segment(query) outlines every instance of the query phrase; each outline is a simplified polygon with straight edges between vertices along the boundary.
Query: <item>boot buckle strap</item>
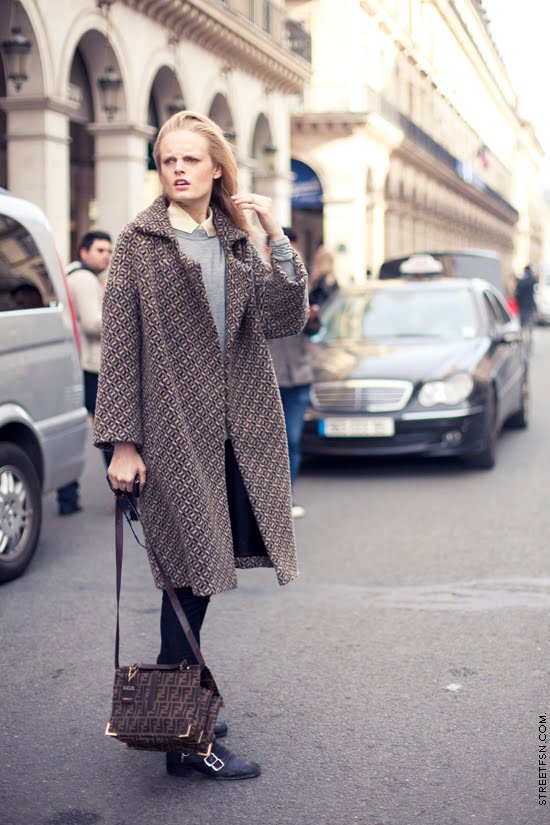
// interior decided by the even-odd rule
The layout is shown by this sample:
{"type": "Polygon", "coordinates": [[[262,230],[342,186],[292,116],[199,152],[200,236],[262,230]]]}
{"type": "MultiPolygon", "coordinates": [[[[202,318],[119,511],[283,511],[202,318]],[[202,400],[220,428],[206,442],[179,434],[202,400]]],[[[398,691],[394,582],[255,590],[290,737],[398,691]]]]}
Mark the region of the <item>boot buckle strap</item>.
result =
{"type": "Polygon", "coordinates": [[[213,751],[210,755],[204,758],[204,762],[208,767],[217,772],[223,768],[225,764],[213,751]]]}

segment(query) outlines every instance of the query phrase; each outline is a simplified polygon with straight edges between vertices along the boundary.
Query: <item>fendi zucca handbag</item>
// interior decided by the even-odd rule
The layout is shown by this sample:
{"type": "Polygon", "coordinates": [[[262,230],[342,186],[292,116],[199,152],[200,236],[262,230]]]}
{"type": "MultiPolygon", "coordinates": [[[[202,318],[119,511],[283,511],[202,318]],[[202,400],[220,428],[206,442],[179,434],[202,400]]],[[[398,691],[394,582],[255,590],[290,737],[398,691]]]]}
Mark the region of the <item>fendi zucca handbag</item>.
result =
{"type": "Polygon", "coordinates": [[[205,662],[191,628],[155,551],[151,550],[160,571],[166,591],[198,664],[189,664],[185,661],[172,665],[134,663],[130,666],[119,666],[120,632],[119,621],[123,547],[123,511],[121,505],[122,497],[119,493],[116,500],[115,518],[116,574],[116,597],[115,674],[111,715],[105,733],[134,749],[165,751],[188,751],[204,756],[210,755],[215,725],[220,707],[223,703],[214,680],[205,662]]]}

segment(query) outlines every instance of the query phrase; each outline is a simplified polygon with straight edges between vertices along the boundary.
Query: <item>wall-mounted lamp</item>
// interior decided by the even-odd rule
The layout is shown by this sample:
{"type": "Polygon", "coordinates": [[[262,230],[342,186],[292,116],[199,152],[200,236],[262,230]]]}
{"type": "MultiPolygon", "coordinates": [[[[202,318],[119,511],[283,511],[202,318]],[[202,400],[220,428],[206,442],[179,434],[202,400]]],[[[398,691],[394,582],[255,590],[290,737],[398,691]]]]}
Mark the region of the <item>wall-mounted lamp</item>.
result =
{"type": "Polygon", "coordinates": [[[5,57],[7,78],[12,81],[15,91],[19,92],[23,84],[28,78],[27,63],[32,47],[31,41],[23,35],[19,26],[12,26],[10,34],[10,38],[2,42],[2,51],[5,57]]]}
{"type": "Polygon", "coordinates": [[[122,87],[122,78],[111,65],[105,68],[104,74],[97,78],[97,82],[99,87],[101,100],[101,108],[105,113],[108,121],[112,121],[115,115],[120,109],[120,91],[122,87]]]}
{"type": "Polygon", "coordinates": [[[108,121],[112,121],[115,115],[120,109],[120,92],[122,88],[122,79],[120,75],[113,66],[108,64],[108,57],[110,26],[110,15],[111,7],[116,0],[96,0],[97,5],[105,17],[106,30],[105,37],[105,68],[103,74],[98,77],[97,81],[100,94],[100,102],[101,108],[106,116],[108,121]]]}

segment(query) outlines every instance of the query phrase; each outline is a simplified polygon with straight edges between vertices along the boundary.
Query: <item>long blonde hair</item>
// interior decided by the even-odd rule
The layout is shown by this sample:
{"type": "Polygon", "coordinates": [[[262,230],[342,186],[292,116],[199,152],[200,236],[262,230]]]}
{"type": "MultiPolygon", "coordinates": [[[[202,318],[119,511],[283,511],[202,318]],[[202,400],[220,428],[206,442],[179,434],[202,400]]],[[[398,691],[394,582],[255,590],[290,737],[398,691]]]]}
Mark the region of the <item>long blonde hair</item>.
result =
{"type": "Polygon", "coordinates": [[[238,169],[231,146],[226,139],[220,127],[211,119],[198,113],[185,110],[176,113],[165,122],[159,131],[153,149],[153,156],[157,170],[160,170],[160,147],[163,137],[172,132],[179,131],[190,131],[202,135],[207,141],[209,154],[214,164],[219,165],[222,171],[221,177],[214,179],[211,197],[211,203],[223,211],[236,226],[249,233],[252,227],[244,214],[233,202],[230,197],[237,192],[238,169]]]}

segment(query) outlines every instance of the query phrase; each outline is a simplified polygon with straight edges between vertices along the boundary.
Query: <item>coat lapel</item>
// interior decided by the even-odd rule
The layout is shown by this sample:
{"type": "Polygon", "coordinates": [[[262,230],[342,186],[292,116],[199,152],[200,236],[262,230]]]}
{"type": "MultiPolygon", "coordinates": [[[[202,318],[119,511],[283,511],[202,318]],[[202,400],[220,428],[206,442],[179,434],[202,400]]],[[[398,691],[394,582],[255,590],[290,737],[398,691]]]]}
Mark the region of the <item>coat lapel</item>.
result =
{"type": "Polygon", "coordinates": [[[221,364],[221,352],[218,335],[203,279],[200,264],[182,253],[173,229],[167,215],[168,200],[162,195],[154,201],[152,205],[136,218],[137,227],[145,234],[157,236],[159,240],[155,245],[155,255],[152,275],[160,317],[169,340],[175,344],[171,351],[177,352],[179,346],[188,349],[190,344],[188,337],[189,324],[182,323],[182,319],[195,318],[195,334],[201,337],[203,346],[207,346],[213,358],[221,364]]]}

